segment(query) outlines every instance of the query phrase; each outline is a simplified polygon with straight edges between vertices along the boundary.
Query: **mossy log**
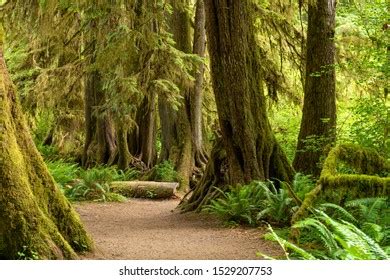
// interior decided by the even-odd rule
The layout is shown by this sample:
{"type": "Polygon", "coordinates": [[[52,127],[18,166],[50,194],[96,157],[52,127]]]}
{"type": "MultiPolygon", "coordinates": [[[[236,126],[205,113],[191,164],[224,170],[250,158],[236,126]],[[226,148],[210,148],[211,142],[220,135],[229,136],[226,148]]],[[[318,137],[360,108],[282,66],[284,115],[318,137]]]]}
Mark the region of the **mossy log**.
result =
{"type": "Polygon", "coordinates": [[[76,212],[55,184],[33,142],[28,129],[4,60],[3,51],[2,36],[0,36],[0,210],[0,259],[14,259],[20,257],[20,253],[26,258],[57,259],[78,259],[77,252],[86,251],[92,249],[92,241],[88,236],[76,212]]]}
{"type": "Polygon", "coordinates": [[[179,183],[173,182],[165,182],[143,181],[120,181],[116,182],[112,182],[110,188],[112,192],[120,194],[126,197],[144,198],[161,199],[167,199],[175,196],[177,188],[179,187],[179,183]]]}
{"type": "Polygon", "coordinates": [[[305,199],[299,210],[294,215],[292,221],[297,221],[305,217],[309,208],[313,206],[314,202],[320,200],[342,205],[349,200],[367,197],[390,197],[390,163],[375,151],[371,149],[350,144],[338,145],[330,151],[324,163],[320,178],[316,188],[306,195],[305,199]]]}

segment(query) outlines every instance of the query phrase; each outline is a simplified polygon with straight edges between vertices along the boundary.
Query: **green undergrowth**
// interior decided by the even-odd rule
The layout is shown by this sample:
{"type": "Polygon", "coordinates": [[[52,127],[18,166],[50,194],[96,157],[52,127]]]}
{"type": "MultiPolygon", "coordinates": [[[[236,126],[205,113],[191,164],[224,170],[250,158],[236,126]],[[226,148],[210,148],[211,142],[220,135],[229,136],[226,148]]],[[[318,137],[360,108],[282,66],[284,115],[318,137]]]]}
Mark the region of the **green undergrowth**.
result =
{"type": "Polygon", "coordinates": [[[81,169],[78,164],[61,160],[51,160],[46,162],[48,169],[59,187],[70,201],[84,201],[88,200],[95,201],[115,201],[122,202],[126,200],[126,198],[118,194],[111,192],[110,187],[110,183],[114,181],[127,181],[134,180],[139,176],[139,172],[133,169],[129,169],[125,171],[119,170],[114,167],[100,166],[88,169],[81,169]]]}
{"type": "Polygon", "coordinates": [[[390,196],[390,165],[389,161],[380,156],[375,150],[354,145],[348,144],[336,146],[330,153],[324,163],[320,179],[320,183],[322,186],[322,191],[320,195],[324,200],[338,204],[342,203],[347,200],[359,198],[383,196],[390,196]]]}
{"type": "Polygon", "coordinates": [[[167,182],[178,182],[179,180],[178,174],[175,168],[174,164],[169,161],[163,161],[152,168],[148,173],[144,175],[143,179],[148,181],[167,182]]]}
{"type": "Polygon", "coordinates": [[[295,232],[292,238],[284,232],[281,233],[269,226],[269,232],[263,238],[279,243],[285,253],[284,258],[289,259],[328,259],[351,260],[377,260],[390,259],[390,237],[389,208],[390,202],[389,198],[370,198],[347,201],[345,208],[329,203],[318,205],[317,209],[313,209],[310,216],[302,220],[295,223],[292,227],[292,232],[295,232]]]}
{"type": "Polygon", "coordinates": [[[314,186],[314,182],[309,176],[305,176],[297,173],[291,186],[286,183],[282,182],[275,183],[270,181],[267,182],[255,181],[247,185],[230,187],[229,191],[225,192],[219,190],[221,194],[220,198],[211,201],[211,203],[203,208],[204,211],[215,214],[228,223],[245,224],[256,226],[264,222],[279,226],[288,225],[292,215],[298,206],[299,200],[303,199],[306,193],[312,190],[314,186]],[[291,194],[294,192],[295,197],[291,194]]]}

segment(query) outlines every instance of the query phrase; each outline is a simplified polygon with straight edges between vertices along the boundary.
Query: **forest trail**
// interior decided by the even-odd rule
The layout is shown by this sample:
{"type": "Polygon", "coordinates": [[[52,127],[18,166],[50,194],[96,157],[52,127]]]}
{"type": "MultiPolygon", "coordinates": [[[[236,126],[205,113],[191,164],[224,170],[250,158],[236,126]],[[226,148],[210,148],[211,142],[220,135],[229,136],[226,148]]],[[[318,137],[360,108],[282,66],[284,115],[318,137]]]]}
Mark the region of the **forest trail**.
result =
{"type": "Polygon", "coordinates": [[[83,203],[77,204],[76,208],[80,215],[83,222],[95,241],[96,251],[83,256],[84,259],[148,259],[153,260],[162,259],[258,259],[256,252],[260,251],[270,256],[280,255],[281,251],[276,244],[264,240],[260,237],[264,232],[258,229],[248,228],[225,228],[222,223],[208,215],[202,215],[191,213],[181,214],[174,210],[178,203],[178,199],[154,201],[150,200],[133,199],[124,203],[83,203]]]}

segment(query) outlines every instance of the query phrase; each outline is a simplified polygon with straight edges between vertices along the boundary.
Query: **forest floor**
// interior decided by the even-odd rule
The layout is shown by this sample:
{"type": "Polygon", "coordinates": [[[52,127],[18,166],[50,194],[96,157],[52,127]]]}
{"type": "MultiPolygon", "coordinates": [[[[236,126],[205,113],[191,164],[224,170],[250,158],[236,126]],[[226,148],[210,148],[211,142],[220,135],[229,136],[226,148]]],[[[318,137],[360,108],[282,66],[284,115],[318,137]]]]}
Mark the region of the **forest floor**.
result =
{"type": "Polygon", "coordinates": [[[196,260],[219,259],[258,259],[256,253],[260,251],[265,254],[272,256],[281,256],[281,251],[276,244],[263,240],[261,236],[265,230],[239,227],[233,228],[226,227],[219,221],[210,215],[190,213],[182,214],[175,209],[180,199],[162,200],[149,200],[133,199],[124,203],[80,203],[75,206],[80,215],[82,220],[95,241],[96,249],[94,253],[89,253],[81,258],[86,259],[147,259],[151,260],[162,259],[172,260],[177,259],[192,259],[196,260]]]}

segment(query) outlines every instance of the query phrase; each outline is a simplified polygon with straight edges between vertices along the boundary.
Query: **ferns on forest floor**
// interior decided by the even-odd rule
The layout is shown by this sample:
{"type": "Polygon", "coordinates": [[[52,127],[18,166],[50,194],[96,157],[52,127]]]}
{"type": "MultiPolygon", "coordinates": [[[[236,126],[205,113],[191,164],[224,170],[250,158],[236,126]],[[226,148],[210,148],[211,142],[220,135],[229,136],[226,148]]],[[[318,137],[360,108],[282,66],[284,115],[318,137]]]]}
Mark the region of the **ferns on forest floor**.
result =
{"type": "Polygon", "coordinates": [[[125,171],[119,170],[113,167],[100,166],[85,170],[80,168],[76,163],[69,163],[63,160],[58,160],[56,161],[49,161],[46,163],[49,170],[54,179],[69,200],[76,201],[84,200],[105,201],[125,201],[126,198],[118,194],[112,193],[110,190],[110,183],[113,181],[127,181],[136,179],[140,173],[137,170],[131,169],[125,171]]]}
{"type": "Polygon", "coordinates": [[[210,205],[205,206],[203,210],[216,214],[226,221],[231,222],[242,223],[252,225],[256,225],[263,221],[278,225],[284,225],[288,223],[297,205],[293,198],[290,195],[290,189],[294,192],[299,199],[303,199],[304,195],[314,187],[314,183],[309,176],[305,176],[301,174],[297,174],[291,187],[287,186],[285,182],[279,182],[279,188],[272,181],[266,182],[255,181],[247,185],[231,187],[228,192],[224,192],[220,191],[222,197],[211,201],[210,205]]]}
{"type": "Polygon", "coordinates": [[[293,258],[302,259],[328,259],[351,260],[374,260],[372,259],[381,260],[390,259],[389,251],[388,247],[382,247],[377,241],[353,224],[343,220],[337,220],[328,216],[325,212],[318,210],[314,210],[316,216],[307,218],[294,224],[293,228],[300,230],[304,238],[300,237],[300,241],[305,240],[302,248],[297,245],[278,236],[274,231],[270,225],[269,227],[270,233],[266,234],[265,239],[278,242],[285,252],[287,259],[293,258]],[[317,245],[313,250],[313,243],[317,245]],[[308,244],[312,244],[310,247],[308,244]]]}

